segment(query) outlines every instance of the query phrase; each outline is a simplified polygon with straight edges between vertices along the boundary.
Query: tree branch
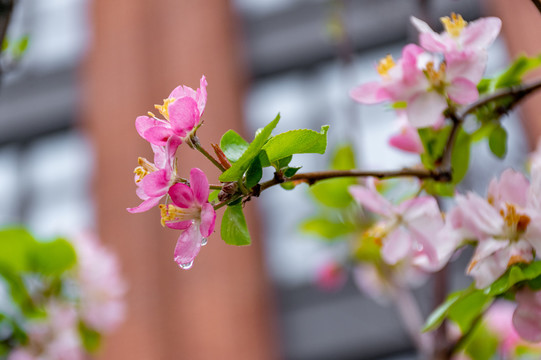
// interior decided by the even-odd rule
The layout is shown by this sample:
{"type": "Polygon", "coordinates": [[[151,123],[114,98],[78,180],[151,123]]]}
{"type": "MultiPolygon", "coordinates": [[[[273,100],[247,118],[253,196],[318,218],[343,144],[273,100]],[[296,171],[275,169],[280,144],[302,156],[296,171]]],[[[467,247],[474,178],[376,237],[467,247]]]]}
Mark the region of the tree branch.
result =
{"type": "Polygon", "coordinates": [[[541,1],[539,0],[532,0],[532,2],[537,8],[540,13],[541,13],[541,1]]]}

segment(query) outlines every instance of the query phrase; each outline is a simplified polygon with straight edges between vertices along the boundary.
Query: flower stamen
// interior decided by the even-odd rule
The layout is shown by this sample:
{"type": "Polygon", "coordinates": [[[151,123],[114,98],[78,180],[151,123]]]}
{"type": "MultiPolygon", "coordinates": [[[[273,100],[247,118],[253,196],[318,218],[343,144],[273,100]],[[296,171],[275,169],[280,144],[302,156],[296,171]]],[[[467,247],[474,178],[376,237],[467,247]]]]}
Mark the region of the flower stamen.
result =
{"type": "Polygon", "coordinates": [[[391,55],[390,54],[385,57],[380,60],[379,60],[378,64],[376,68],[378,73],[383,77],[388,76],[388,71],[393,68],[396,64],[393,59],[391,55]]]}
{"type": "Polygon", "coordinates": [[[459,37],[462,31],[467,25],[467,21],[464,20],[460,14],[452,13],[451,18],[445,17],[440,18],[440,20],[444,26],[446,32],[453,37],[459,37]]]}
{"type": "Polygon", "coordinates": [[[175,101],[177,99],[173,98],[168,98],[163,100],[163,105],[155,105],[155,107],[162,115],[165,119],[169,120],[169,116],[168,109],[169,105],[175,101]]]}

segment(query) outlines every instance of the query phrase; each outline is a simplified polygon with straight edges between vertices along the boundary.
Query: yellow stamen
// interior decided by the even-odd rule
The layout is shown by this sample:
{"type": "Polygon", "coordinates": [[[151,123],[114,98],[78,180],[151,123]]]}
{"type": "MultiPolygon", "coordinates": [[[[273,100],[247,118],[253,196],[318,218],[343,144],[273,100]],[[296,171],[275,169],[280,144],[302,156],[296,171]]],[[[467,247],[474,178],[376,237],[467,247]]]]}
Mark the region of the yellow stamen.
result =
{"type": "Polygon", "coordinates": [[[511,204],[506,204],[506,211],[500,209],[500,214],[503,218],[507,227],[515,228],[518,233],[523,233],[527,228],[531,220],[532,219],[528,216],[517,212],[515,207],[511,204]]]}
{"type": "Polygon", "coordinates": [[[438,69],[436,71],[435,67],[434,62],[431,61],[427,63],[425,72],[428,79],[433,86],[433,87],[437,88],[442,86],[444,82],[445,78],[446,66],[444,62],[440,64],[438,69]]]}
{"type": "Polygon", "coordinates": [[[157,168],[145,158],[139,157],[138,160],[139,166],[134,169],[134,173],[138,176],[136,183],[140,182],[145,176],[152,172],[157,171],[157,168]]]}
{"type": "Polygon", "coordinates": [[[155,105],[155,107],[162,115],[165,119],[169,120],[169,116],[168,109],[169,105],[175,101],[177,99],[173,98],[166,98],[168,99],[164,99],[164,101],[163,105],[155,105]]]}
{"type": "Polygon", "coordinates": [[[195,219],[199,214],[198,209],[190,208],[181,208],[171,204],[167,205],[161,204],[159,206],[161,214],[161,222],[162,226],[165,226],[165,223],[169,221],[186,221],[195,219]]]}
{"type": "Polygon", "coordinates": [[[383,239],[387,234],[387,228],[381,223],[377,223],[371,227],[365,232],[365,236],[372,238],[375,244],[381,247],[382,245],[383,239]]]}
{"type": "Polygon", "coordinates": [[[462,30],[466,27],[468,23],[464,20],[460,14],[451,13],[451,18],[447,17],[440,18],[440,20],[444,26],[447,33],[453,37],[457,37],[461,35],[462,30]]]}
{"type": "Polygon", "coordinates": [[[382,59],[378,62],[377,69],[378,73],[382,76],[386,76],[388,75],[388,71],[394,67],[396,65],[391,55],[387,55],[386,57],[382,59]]]}

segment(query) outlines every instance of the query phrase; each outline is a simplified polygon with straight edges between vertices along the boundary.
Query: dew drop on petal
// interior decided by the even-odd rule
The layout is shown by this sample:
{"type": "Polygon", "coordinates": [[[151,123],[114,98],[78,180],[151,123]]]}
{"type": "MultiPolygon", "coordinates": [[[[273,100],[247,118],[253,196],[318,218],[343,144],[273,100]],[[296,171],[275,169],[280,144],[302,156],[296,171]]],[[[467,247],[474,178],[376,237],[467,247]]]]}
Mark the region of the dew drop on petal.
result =
{"type": "Polygon", "coordinates": [[[186,270],[190,269],[193,265],[194,261],[193,260],[187,263],[181,264],[179,264],[179,266],[180,268],[186,270]]]}
{"type": "Polygon", "coordinates": [[[209,240],[205,237],[203,237],[201,241],[201,246],[203,246],[207,245],[208,241],[209,240]]]}

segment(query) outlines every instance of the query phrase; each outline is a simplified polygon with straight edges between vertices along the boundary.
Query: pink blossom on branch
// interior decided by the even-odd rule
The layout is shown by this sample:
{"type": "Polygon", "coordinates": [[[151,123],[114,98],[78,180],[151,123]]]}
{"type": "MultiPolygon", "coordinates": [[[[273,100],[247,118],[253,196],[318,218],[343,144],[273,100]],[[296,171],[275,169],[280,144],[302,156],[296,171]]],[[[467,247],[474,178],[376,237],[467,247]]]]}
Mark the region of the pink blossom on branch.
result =
{"type": "Polygon", "coordinates": [[[170,138],[166,143],[165,147],[155,145],[151,144],[154,154],[154,163],[150,163],[146,158],[139,158],[139,165],[134,171],[137,188],[136,192],[138,196],[143,202],[136,207],[126,209],[131,213],[135,213],[144,212],[157,205],[160,201],[167,193],[176,180],[175,152],[180,142],[180,138],[170,138]]]}
{"type": "MultiPolygon", "coordinates": [[[[467,272],[474,277],[476,286],[482,288],[487,286],[504,274],[508,267],[518,263],[530,263],[534,257],[534,251],[541,254],[541,211],[533,206],[532,197],[528,196],[531,188],[527,179],[521,174],[509,169],[502,173],[499,181],[495,179],[489,184],[488,197],[484,199],[473,193],[469,193],[465,196],[457,194],[457,209],[460,219],[456,225],[478,240],[477,248],[471,261],[467,272]]],[[[531,181],[537,184],[536,173],[531,181]]]]}
{"type": "Polygon", "coordinates": [[[441,251],[439,240],[439,234],[445,225],[437,203],[433,197],[427,196],[422,196],[407,200],[398,205],[394,205],[380,194],[376,189],[373,178],[367,181],[367,186],[351,186],[349,190],[353,197],[357,201],[367,209],[381,216],[383,220],[377,224],[373,232],[378,238],[382,245],[381,253],[384,261],[392,266],[398,262],[406,259],[428,271],[435,271],[441,268],[447,261],[450,255],[441,251]]]}
{"type": "Polygon", "coordinates": [[[181,268],[187,269],[191,267],[194,259],[200,251],[201,246],[206,245],[206,238],[213,232],[215,223],[216,214],[214,208],[208,201],[209,191],[209,184],[206,175],[199,168],[193,168],[190,173],[190,185],[178,183],[171,187],[169,191],[169,195],[173,204],[165,205],[160,205],[162,221],[168,228],[183,230],[177,242],[174,253],[174,259],[181,268]]]}
{"type": "MultiPolygon", "coordinates": [[[[160,119],[153,115],[149,116],[141,116],[136,119],[136,128],[141,137],[155,145],[164,146],[170,138],[176,138],[174,144],[179,145],[200,123],[200,119],[204,111],[207,99],[207,93],[206,89],[207,83],[205,76],[203,75],[200,81],[200,87],[196,90],[186,86],[181,85],[174,89],[162,105],[155,106],[163,117],[165,119],[160,119]]],[[[176,147],[172,150],[176,151],[176,147]]]]}
{"type": "Polygon", "coordinates": [[[518,334],[524,339],[531,342],[541,342],[541,291],[534,291],[527,287],[524,287],[516,293],[516,297],[517,307],[513,314],[513,324],[518,334]]]}
{"type": "Polygon", "coordinates": [[[451,62],[442,62],[435,56],[426,52],[414,43],[405,46],[402,52],[402,58],[395,63],[390,55],[380,61],[377,67],[377,71],[381,76],[381,80],[366,83],[352,90],[350,94],[353,99],[364,104],[373,104],[386,101],[406,103],[406,112],[408,120],[412,126],[419,128],[433,126],[442,120],[444,110],[448,107],[450,102],[462,105],[473,102],[478,99],[479,94],[475,82],[465,76],[467,72],[460,73],[457,68],[463,69],[468,65],[464,59],[458,58],[451,62]]]}

